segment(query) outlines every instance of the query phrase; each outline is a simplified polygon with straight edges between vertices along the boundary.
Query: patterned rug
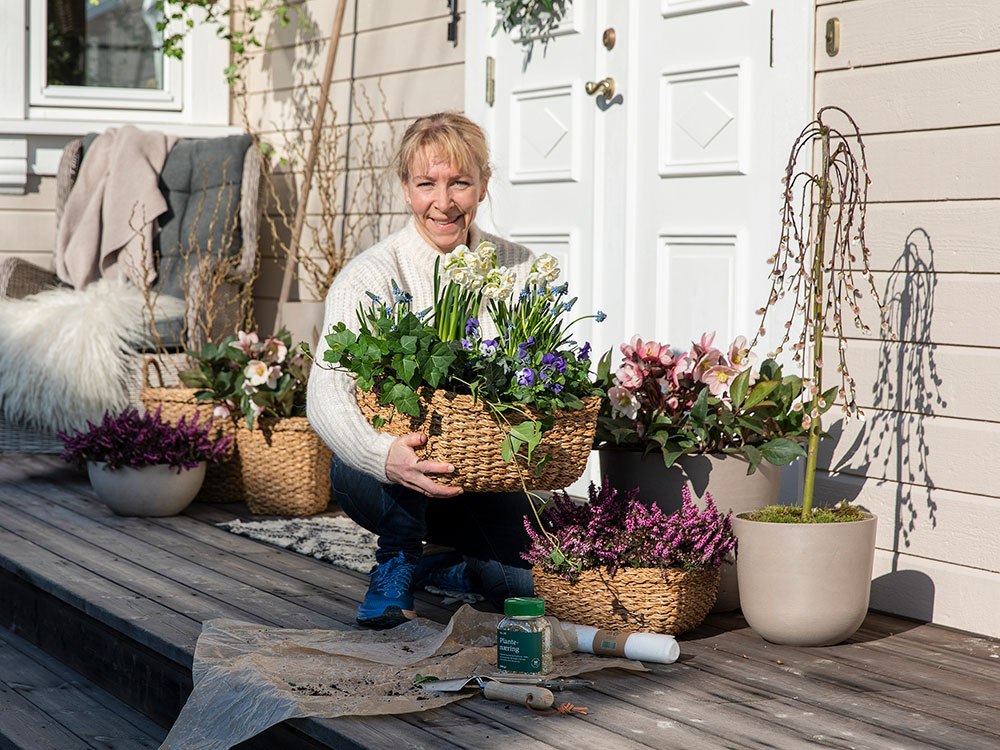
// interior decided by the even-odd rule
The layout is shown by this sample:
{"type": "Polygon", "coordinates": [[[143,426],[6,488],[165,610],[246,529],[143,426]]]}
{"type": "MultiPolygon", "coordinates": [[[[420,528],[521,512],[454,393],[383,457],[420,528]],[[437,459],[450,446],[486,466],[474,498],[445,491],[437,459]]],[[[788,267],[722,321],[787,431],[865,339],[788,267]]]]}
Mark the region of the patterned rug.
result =
{"type": "Polygon", "coordinates": [[[377,537],[360,526],[346,516],[321,516],[317,517],[282,520],[248,521],[235,520],[217,525],[233,533],[267,543],[362,573],[367,575],[375,563],[374,553],[377,545],[377,537]]]}
{"type": "MultiPolygon", "coordinates": [[[[367,575],[375,564],[376,535],[364,529],[345,515],[278,520],[248,521],[237,520],[216,524],[232,533],[280,547],[367,575]]],[[[463,602],[473,604],[483,601],[483,597],[474,593],[449,591],[428,585],[423,590],[444,597],[443,603],[463,602]]]]}

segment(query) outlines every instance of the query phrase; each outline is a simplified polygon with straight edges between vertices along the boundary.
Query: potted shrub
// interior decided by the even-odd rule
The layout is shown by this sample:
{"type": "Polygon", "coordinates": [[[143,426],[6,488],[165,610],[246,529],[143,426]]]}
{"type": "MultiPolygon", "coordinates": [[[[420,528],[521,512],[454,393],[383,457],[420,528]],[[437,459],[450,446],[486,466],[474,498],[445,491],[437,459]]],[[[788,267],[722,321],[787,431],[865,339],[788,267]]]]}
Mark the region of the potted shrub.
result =
{"type": "Polygon", "coordinates": [[[290,334],[283,329],[271,337],[262,338],[255,332],[240,331],[204,348],[199,352],[189,352],[197,366],[180,374],[181,381],[195,390],[197,399],[215,404],[215,415],[220,418],[237,417],[234,423],[240,470],[248,507],[253,513],[300,516],[325,511],[329,500],[329,474],[330,451],[310,426],[305,416],[308,363],[305,344],[292,345],[290,334]]]}
{"type": "Polygon", "coordinates": [[[863,141],[855,121],[839,107],[824,107],[796,139],[786,168],[782,232],[777,253],[770,258],[772,287],[767,304],[757,312],[763,316],[758,336],[765,333],[766,314],[784,298],[794,301],[794,310],[775,354],[789,348],[793,360],[801,365],[804,390],[802,425],[809,435],[801,508],[773,507],[733,517],[733,527],[739,541],[739,580],[743,612],[752,628],[768,641],[793,645],[833,645],[852,635],[861,624],[868,608],[877,518],[842,501],[831,508],[814,508],[814,490],[822,415],[838,401],[846,418],[862,418],[848,366],[845,326],[849,320],[866,335],[870,330],[861,317],[862,286],[866,287],[880,313],[882,329],[891,336],[884,306],[874,285],[865,238],[865,217],[868,177],[863,141]],[[824,391],[824,361],[835,361],[839,384],[824,391]],[[827,119],[840,116],[848,125],[844,132],[828,124],[827,119]],[[832,358],[824,354],[825,337],[837,348],[832,358]],[[816,148],[817,168],[799,167],[802,159],[810,163],[816,148]]]}
{"type": "Polygon", "coordinates": [[[106,413],[100,425],[88,423],[88,429],[70,436],[59,433],[64,442],[63,459],[86,469],[95,492],[116,514],[131,516],[169,516],[183,511],[196,495],[204,479],[206,463],[217,461],[226,453],[231,437],[210,438],[211,423],[198,424],[197,412],[191,421],[183,417],[174,424],[162,421],[159,410],[141,415],[131,407],[117,416],[106,413]]]}
{"type": "Polygon", "coordinates": [[[435,261],[433,308],[419,314],[410,310],[411,295],[396,287],[393,300],[383,301],[369,292],[372,301],[358,310],[359,332],[355,334],[340,321],[326,337],[325,361],[356,378],[359,407],[376,428],[400,436],[417,430],[429,435],[422,454],[453,464],[455,472],[435,478],[442,484],[460,485],[470,492],[562,488],[576,480],[586,467],[600,398],[590,376],[590,343],[579,346],[566,330],[576,321],[564,322],[576,299],[567,299],[568,285],[551,285],[560,273],[554,257],[539,256],[522,290],[515,295],[513,272],[497,266],[495,246],[485,241],[474,251],[463,245],[435,261]],[[477,316],[484,302],[499,336],[485,339],[477,316]]]}
{"type": "Polygon", "coordinates": [[[540,530],[527,515],[523,522],[531,540],[523,558],[532,564],[536,596],[545,599],[548,613],[562,620],[622,631],[679,634],[699,625],[714,602],[720,566],[736,543],[730,524],[730,514],[720,514],[710,495],[706,495],[704,511],[696,507],[686,486],[682,488],[681,510],[669,515],[654,504],[641,502],[639,489],[619,493],[605,478],[599,490],[591,483],[588,503],[576,503],[564,494],[554,496],[541,513],[540,530]]]}
{"type": "MultiPolygon", "coordinates": [[[[634,337],[621,347],[622,359],[615,373],[611,372],[611,351],[602,358],[597,376],[606,393],[598,421],[594,447],[600,451],[601,471],[617,490],[639,487],[644,501],[657,503],[664,511],[673,512],[680,508],[681,488],[685,486],[699,499],[709,491],[724,510],[737,513],[777,503],[781,466],[802,455],[802,413],[796,409],[801,391],[800,377],[786,374],[772,357],[760,362],[740,335],[725,352],[713,346],[714,334],[706,334],[686,352],[676,353],[667,345],[634,337]]],[[[715,611],[729,611],[740,606],[735,567],[728,565],[723,567],[715,611]]]]}

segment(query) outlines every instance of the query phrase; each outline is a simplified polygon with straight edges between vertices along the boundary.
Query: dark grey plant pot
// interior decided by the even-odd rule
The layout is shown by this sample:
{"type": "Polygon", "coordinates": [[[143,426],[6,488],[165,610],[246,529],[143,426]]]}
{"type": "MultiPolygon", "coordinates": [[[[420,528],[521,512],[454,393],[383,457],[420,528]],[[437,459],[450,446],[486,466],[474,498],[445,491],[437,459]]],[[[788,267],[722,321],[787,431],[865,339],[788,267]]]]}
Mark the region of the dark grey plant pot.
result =
{"type": "Polygon", "coordinates": [[[773,643],[796,646],[822,646],[838,644],[848,638],[860,627],[868,611],[875,544],[877,518],[869,514],[866,520],[823,524],[770,523],[751,521],[734,516],[733,525],[738,541],[738,573],[743,613],[750,627],[764,639],[773,643]]]}
{"type": "MultiPolygon", "coordinates": [[[[705,492],[710,494],[721,512],[743,513],[778,503],[781,475],[781,469],[763,461],[754,474],[747,477],[748,463],[740,457],[718,454],[684,456],[668,469],[659,453],[651,453],[645,456],[636,451],[600,450],[601,475],[608,477],[612,487],[622,491],[640,487],[640,499],[657,504],[666,513],[674,513],[681,508],[681,488],[687,483],[696,504],[703,509],[705,492]]],[[[735,557],[730,556],[730,560],[722,566],[719,589],[713,612],[728,612],[741,607],[735,557]]]]}

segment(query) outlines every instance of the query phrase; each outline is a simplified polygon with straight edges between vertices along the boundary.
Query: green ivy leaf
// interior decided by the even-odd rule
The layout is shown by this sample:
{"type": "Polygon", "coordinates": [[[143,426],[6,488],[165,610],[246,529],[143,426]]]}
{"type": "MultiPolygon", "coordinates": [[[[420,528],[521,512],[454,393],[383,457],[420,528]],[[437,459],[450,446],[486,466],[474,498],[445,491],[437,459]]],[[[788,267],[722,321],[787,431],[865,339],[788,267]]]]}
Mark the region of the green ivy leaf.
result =
{"type": "Polygon", "coordinates": [[[784,465],[799,457],[807,455],[801,443],[783,437],[775,438],[761,446],[760,451],[763,457],[772,464],[778,466],[784,465]]]}

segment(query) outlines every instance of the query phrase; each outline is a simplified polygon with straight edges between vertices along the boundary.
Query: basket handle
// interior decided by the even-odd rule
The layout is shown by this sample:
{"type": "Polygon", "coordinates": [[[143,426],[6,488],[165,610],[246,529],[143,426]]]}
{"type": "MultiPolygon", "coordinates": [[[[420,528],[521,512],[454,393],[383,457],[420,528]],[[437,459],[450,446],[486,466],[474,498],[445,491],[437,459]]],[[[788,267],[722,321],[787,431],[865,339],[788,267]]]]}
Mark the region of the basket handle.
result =
{"type": "Polygon", "coordinates": [[[149,367],[151,363],[156,371],[160,384],[160,388],[164,387],[164,380],[160,364],[156,358],[151,356],[147,356],[144,361],[143,372],[143,388],[151,388],[150,379],[149,367]]]}

